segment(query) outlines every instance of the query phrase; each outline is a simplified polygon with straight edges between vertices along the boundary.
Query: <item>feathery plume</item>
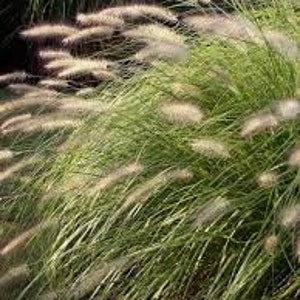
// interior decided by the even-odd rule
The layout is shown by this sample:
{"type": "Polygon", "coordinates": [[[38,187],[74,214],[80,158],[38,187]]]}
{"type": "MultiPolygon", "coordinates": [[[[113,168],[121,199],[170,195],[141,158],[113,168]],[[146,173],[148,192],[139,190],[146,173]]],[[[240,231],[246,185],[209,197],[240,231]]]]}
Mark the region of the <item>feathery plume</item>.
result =
{"type": "Polygon", "coordinates": [[[101,38],[106,37],[110,37],[114,33],[114,29],[113,27],[103,26],[100,26],[96,27],[92,27],[85,29],[81,30],[78,32],[63,39],[63,44],[68,46],[72,45],[76,45],[84,42],[90,40],[98,40],[101,38]]]}
{"type": "Polygon", "coordinates": [[[190,123],[198,123],[202,121],[204,117],[204,113],[196,106],[192,104],[186,103],[178,103],[180,102],[176,103],[165,104],[160,107],[160,111],[161,113],[168,121],[176,123],[183,123],[181,124],[190,123]]]}
{"type": "Polygon", "coordinates": [[[241,131],[241,136],[244,137],[250,137],[258,134],[266,130],[274,130],[279,124],[278,119],[274,115],[270,113],[265,113],[267,114],[261,114],[257,116],[255,116],[249,119],[245,122],[241,131]]]}
{"type": "Polygon", "coordinates": [[[27,120],[31,119],[32,115],[30,114],[23,114],[15,116],[11,118],[10,118],[2,123],[0,127],[1,132],[2,131],[10,127],[10,126],[14,126],[14,125],[27,120]]]}
{"type": "Polygon", "coordinates": [[[192,172],[186,169],[176,169],[178,170],[173,170],[169,171],[167,175],[169,178],[169,180],[177,180],[181,182],[188,182],[193,179],[194,176],[192,172]]]}
{"type": "Polygon", "coordinates": [[[11,73],[0,75],[0,87],[6,86],[12,84],[19,83],[23,83],[28,79],[28,75],[24,72],[14,72],[12,73],[11,73]]]}
{"type": "Polygon", "coordinates": [[[45,65],[45,69],[50,70],[58,70],[63,68],[75,66],[73,65],[78,64],[78,59],[73,57],[69,57],[67,58],[62,58],[54,59],[45,65]]]}
{"type": "Polygon", "coordinates": [[[24,38],[33,39],[37,39],[56,38],[64,38],[70,35],[74,34],[79,30],[73,27],[61,24],[45,24],[43,25],[38,25],[24,31],[20,33],[24,38]]]}
{"type": "MultiPolygon", "coordinates": [[[[75,175],[69,178],[64,182],[64,186],[62,188],[63,191],[66,192],[73,192],[73,191],[81,189],[86,186],[91,182],[91,176],[84,174],[75,174],[75,175]]],[[[81,140],[82,142],[82,139],[81,140]]]]}
{"type": "Polygon", "coordinates": [[[295,205],[291,205],[283,209],[281,213],[281,225],[284,227],[289,228],[293,228],[300,220],[300,204],[293,204],[295,205]]]}
{"type": "Polygon", "coordinates": [[[204,34],[213,34],[230,38],[245,40],[256,41],[257,39],[257,30],[253,24],[248,20],[244,18],[237,16],[230,16],[230,17],[222,15],[195,15],[184,18],[184,22],[199,33],[204,34]]]}
{"type": "Polygon", "coordinates": [[[30,272],[29,268],[27,264],[24,264],[10,269],[1,277],[0,278],[0,288],[3,289],[10,287],[11,285],[18,284],[23,281],[28,279],[30,274],[30,272]]]}
{"type": "Polygon", "coordinates": [[[189,96],[190,97],[199,97],[200,91],[197,87],[191,84],[181,83],[177,82],[171,85],[171,89],[174,95],[179,96],[180,98],[189,96]]]}
{"type": "Polygon", "coordinates": [[[151,24],[149,25],[141,25],[134,29],[129,30],[122,33],[123,36],[134,39],[149,43],[152,42],[160,42],[173,44],[178,45],[184,45],[184,41],[183,37],[167,27],[159,24],[151,24]]]}
{"type": "Polygon", "coordinates": [[[143,171],[143,167],[141,164],[137,163],[132,163],[121,167],[114,170],[109,173],[103,178],[90,190],[89,194],[92,196],[96,195],[106,190],[107,190],[127,177],[135,175],[143,171]]]}
{"type": "Polygon", "coordinates": [[[277,185],[278,184],[279,176],[277,172],[273,171],[268,171],[266,172],[262,172],[264,173],[260,174],[257,180],[259,186],[263,188],[271,188],[277,185]]]}
{"type": "Polygon", "coordinates": [[[49,131],[56,130],[62,128],[75,128],[81,125],[83,123],[79,120],[68,118],[62,118],[61,116],[49,115],[46,116],[36,117],[20,122],[2,130],[2,134],[6,135],[9,134],[20,131],[25,133],[29,133],[41,131],[49,131]]]}
{"type": "Polygon", "coordinates": [[[0,151],[0,164],[7,161],[11,160],[14,156],[14,154],[11,150],[7,149],[3,149],[1,150],[0,151]]]}
{"type": "Polygon", "coordinates": [[[267,237],[264,242],[264,249],[269,255],[273,255],[278,245],[278,237],[276,235],[272,234],[267,237]]]}
{"type": "Polygon", "coordinates": [[[0,250],[0,256],[4,257],[9,255],[24,248],[29,241],[42,230],[45,226],[45,224],[41,223],[37,225],[22,233],[16,237],[0,250]]]}
{"type": "Polygon", "coordinates": [[[151,193],[155,193],[160,187],[164,186],[167,182],[168,177],[161,173],[152,178],[148,180],[143,184],[137,188],[126,197],[124,205],[125,206],[131,205],[133,203],[139,202],[143,202],[150,197],[151,193]]]}
{"type": "Polygon", "coordinates": [[[48,107],[51,108],[51,107],[55,108],[61,101],[60,99],[56,98],[55,97],[55,96],[51,97],[41,94],[38,91],[37,94],[32,93],[28,93],[26,94],[21,98],[11,101],[3,103],[5,104],[0,105],[0,113],[6,113],[20,109],[28,108],[34,106],[48,107]]]}
{"type": "Polygon", "coordinates": [[[138,51],[134,56],[134,57],[137,61],[146,62],[152,62],[159,59],[184,59],[186,58],[188,53],[188,49],[186,47],[164,43],[159,43],[155,42],[138,51]]]}
{"type": "Polygon", "coordinates": [[[105,81],[119,79],[119,78],[116,74],[111,71],[104,70],[100,69],[95,69],[95,68],[84,65],[80,65],[72,67],[66,68],[63,71],[59,72],[57,76],[60,78],[68,79],[70,78],[74,78],[86,75],[92,75],[95,79],[100,80],[107,80],[105,81]]]}
{"type": "Polygon", "coordinates": [[[148,17],[157,19],[168,22],[177,22],[177,17],[169,10],[162,7],[151,5],[135,4],[137,5],[132,5],[113,7],[105,9],[101,11],[101,15],[108,15],[117,17],[122,18],[136,19],[144,17],[148,17]]]}
{"type": "Polygon", "coordinates": [[[293,120],[294,120],[299,116],[300,112],[300,104],[299,100],[295,99],[284,99],[279,101],[278,101],[275,107],[275,112],[279,119],[284,121],[293,120]]]}
{"type": "Polygon", "coordinates": [[[300,148],[298,147],[297,147],[293,149],[289,157],[288,162],[288,163],[290,166],[299,168],[300,166],[300,148]]]}
{"type": "Polygon", "coordinates": [[[76,92],[76,96],[80,97],[84,97],[89,95],[93,93],[95,89],[93,88],[88,87],[86,88],[81,89],[76,92]]]}
{"type": "Polygon", "coordinates": [[[120,270],[126,262],[126,260],[124,259],[116,259],[116,260],[109,263],[102,264],[99,268],[95,268],[90,271],[82,278],[76,283],[75,284],[70,293],[72,299],[77,300],[81,299],[87,295],[93,292],[93,290],[100,286],[103,281],[104,281],[106,277],[115,272],[119,269],[120,270]]]}
{"type": "Polygon", "coordinates": [[[115,80],[116,81],[121,79],[121,77],[113,72],[112,71],[100,70],[95,70],[97,71],[92,71],[91,74],[96,80],[103,81],[111,81],[115,80]]]}
{"type": "Polygon", "coordinates": [[[98,101],[92,101],[82,100],[75,98],[71,98],[69,99],[64,99],[64,100],[60,106],[58,107],[58,111],[60,111],[66,113],[77,113],[81,114],[88,113],[94,114],[92,113],[99,114],[104,112],[108,110],[108,106],[98,101]]]}
{"type": "Polygon", "coordinates": [[[44,79],[39,82],[39,86],[44,87],[49,89],[53,89],[58,91],[62,91],[71,89],[71,87],[67,81],[58,79],[44,79]]]}
{"type": "Polygon", "coordinates": [[[116,65],[114,62],[102,59],[102,60],[85,59],[73,58],[68,58],[66,59],[62,59],[54,60],[49,63],[45,66],[46,69],[51,70],[55,70],[69,68],[79,68],[84,69],[90,71],[101,69],[106,69],[111,66],[113,66],[112,67],[116,65]]]}
{"type": "Polygon", "coordinates": [[[84,144],[86,144],[86,142],[90,142],[95,140],[94,135],[92,137],[88,135],[83,136],[77,136],[67,140],[61,144],[56,148],[58,152],[65,152],[71,149],[79,148],[84,144]]]}
{"type": "Polygon", "coordinates": [[[78,77],[89,74],[91,71],[83,65],[82,66],[78,66],[70,67],[65,68],[65,69],[57,74],[58,78],[68,79],[72,79],[78,77]]]}
{"type": "Polygon", "coordinates": [[[96,13],[88,14],[78,14],[77,16],[77,20],[81,25],[88,26],[103,26],[118,27],[122,27],[124,24],[124,20],[121,18],[111,15],[107,15],[103,14],[100,12],[96,13]]]}
{"type": "Polygon", "coordinates": [[[264,36],[268,45],[283,56],[284,57],[292,61],[294,61],[299,58],[299,50],[295,41],[290,38],[284,33],[278,31],[272,30],[267,30],[263,32],[264,36]]]}
{"type": "Polygon", "coordinates": [[[212,157],[217,157],[227,159],[225,158],[230,158],[230,152],[226,144],[223,143],[210,138],[204,138],[200,139],[197,139],[190,143],[191,147],[194,152],[199,153],[205,156],[212,157]]]}
{"type": "Polygon", "coordinates": [[[229,200],[223,197],[220,196],[206,203],[200,207],[195,219],[195,224],[197,228],[202,228],[202,227],[207,225],[212,222],[219,220],[229,209],[230,208],[230,204],[229,200]]]}
{"type": "Polygon", "coordinates": [[[61,59],[71,59],[72,57],[72,56],[68,51],[62,50],[58,50],[44,49],[46,50],[41,50],[39,53],[40,58],[45,59],[43,60],[61,59]]]}
{"type": "MultiPolygon", "coordinates": [[[[56,91],[44,88],[37,88],[31,92],[26,93],[24,96],[25,97],[29,99],[30,98],[42,98],[40,97],[49,98],[54,98],[59,96],[61,95],[57,92],[56,91]]],[[[48,98],[47,100],[49,100],[48,98]]]]}
{"type": "MultiPolygon", "coordinates": [[[[87,175],[83,174],[77,174],[73,176],[72,176],[62,183],[56,184],[58,183],[53,183],[48,186],[46,191],[42,198],[43,202],[49,201],[56,198],[60,195],[72,194],[76,194],[85,187],[91,182],[91,177],[87,175]]],[[[75,146],[80,146],[79,144],[75,146]]]]}
{"type": "Polygon", "coordinates": [[[129,194],[126,198],[124,204],[125,207],[138,202],[140,203],[145,201],[152,195],[156,193],[159,189],[175,180],[185,182],[189,181],[193,178],[193,174],[189,170],[183,169],[179,169],[177,170],[171,170],[162,172],[152,178],[151,178],[142,184],[129,194]]]}
{"type": "Polygon", "coordinates": [[[14,164],[5,170],[1,172],[0,173],[0,183],[6,180],[11,178],[14,174],[19,172],[23,169],[30,165],[35,163],[37,160],[37,158],[35,157],[29,157],[31,158],[26,158],[14,164]]]}

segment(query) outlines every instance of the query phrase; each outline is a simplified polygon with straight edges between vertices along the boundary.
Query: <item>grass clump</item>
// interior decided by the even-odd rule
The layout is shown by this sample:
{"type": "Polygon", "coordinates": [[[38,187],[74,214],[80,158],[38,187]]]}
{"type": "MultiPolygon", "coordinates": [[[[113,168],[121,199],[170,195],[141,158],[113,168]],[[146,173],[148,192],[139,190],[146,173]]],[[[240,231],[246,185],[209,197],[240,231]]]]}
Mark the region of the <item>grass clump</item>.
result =
{"type": "Polygon", "coordinates": [[[240,31],[233,37],[213,27],[196,39],[183,62],[160,62],[145,73],[139,73],[124,84],[101,93],[102,102],[110,107],[108,114],[88,120],[87,124],[78,129],[69,141],[69,149],[59,156],[51,170],[42,178],[34,177],[34,183],[25,197],[39,198],[38,212],[44,220],[54,219],[56,226],[36,238],[26,249],[26,263],[30,266],[33,279],[19,298],[37,297],[46,293],[54,294],[63,299],[228,299],[290,299],[297,296],[299,248],[299,182],[298,113],[299,59],[296,54],[284,51],[287,42],[296,45],[300,41],[297,26],[297,14],[290,6],[276,6],[266,10],[263,18],[252,10],[245,13],[253,23],[254,35],[241,40],[240,31]],[[270,42],[265,30],[272,30],[286,38],[285,43],[270,42]],[[280,16],[289,32],[283,33],[277,21],[272,23],[273,15],[280,16]]]}

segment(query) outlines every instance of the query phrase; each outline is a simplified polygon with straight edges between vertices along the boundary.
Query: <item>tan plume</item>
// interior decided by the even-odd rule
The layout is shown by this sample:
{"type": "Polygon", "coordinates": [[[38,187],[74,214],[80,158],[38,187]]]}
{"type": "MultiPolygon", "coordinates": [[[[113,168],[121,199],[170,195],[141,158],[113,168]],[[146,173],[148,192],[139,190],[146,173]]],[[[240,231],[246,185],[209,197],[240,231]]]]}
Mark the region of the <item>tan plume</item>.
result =
{"type": "Polygon", "coordinates": [[[104,37],[111,37],[114,32],[114,28],[106,26],[99,26],[97,27],[92,27],[85,29],[81,30],[78,32],[63,39],[63,44],[66,45],[75,45],[80,44],[86,41],[96,41],[104,37]]]}
{"type": "Polygon", "coordinates": [[[73,27],[61,24],[44,24],[42,25],[38,25],[28,29],[22,32],[21,33],[22,36],[29,39],[36,39],[55,38],[64,38],[77,32],[79,30],[73,27]]]}

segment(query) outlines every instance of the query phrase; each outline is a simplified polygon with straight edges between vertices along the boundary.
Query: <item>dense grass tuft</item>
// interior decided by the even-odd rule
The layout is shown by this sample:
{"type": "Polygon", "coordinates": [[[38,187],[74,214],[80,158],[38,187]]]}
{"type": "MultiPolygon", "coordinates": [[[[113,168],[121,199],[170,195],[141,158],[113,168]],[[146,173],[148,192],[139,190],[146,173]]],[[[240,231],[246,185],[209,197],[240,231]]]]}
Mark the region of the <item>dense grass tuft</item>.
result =
{"type": "MultiPolygon", "coordinates": [[[[51,154],[39,170],[34,169],[30,179],[18,189],[15,199],[7,202],[5,215],[25,224],[23,232],[27,238],[34,228],[31,224],[52,224],[44,228],[38,227],[40,234],[32,236],[21,254],[8,260],[4,279],[9,277],[12,264],[26,260],[26,278],[30,269],[30,282],[9,294],[24,299],[50,295],[65,299],[265,299],[290,299],[297,297],[299,249],[299,157],[298,132],[300,107],[299,82],[299,59],[297,45],[300,41],[297,13],[291,5],[275,1],[273,6],[259,11],[252,9],[243,12],[243,18],[235,17],[237,35],[225,34],[217,25],[196,36],[199,26],[190,28],[188,23],[179,31],[188,37],[189,51],[182,61],[156,62],[145,72],[140,72],[125,82],[117,83],[95,92],[108,113],[88,118],[64,144],[62,153],[54,159],[51,154]],[[31,213],[26,205],[23,212],[19,202],[35,204],[31,213]],[[241,38],[241,31],[246,25],[247,34],[241,38]]],[[[20,236],[16,234],[12,242],[20,240],[20,236]]],[[[58,137],[52,137],[46,141],[50,143],[58,137]]]]}

